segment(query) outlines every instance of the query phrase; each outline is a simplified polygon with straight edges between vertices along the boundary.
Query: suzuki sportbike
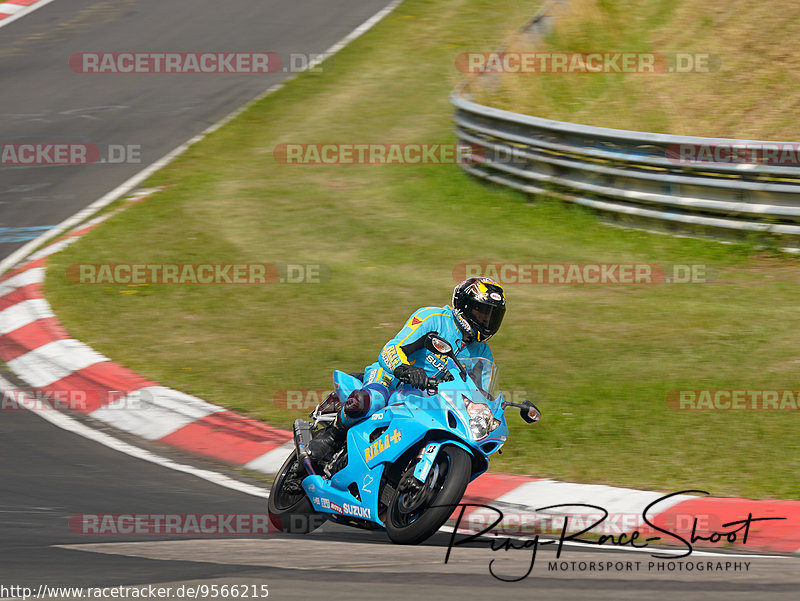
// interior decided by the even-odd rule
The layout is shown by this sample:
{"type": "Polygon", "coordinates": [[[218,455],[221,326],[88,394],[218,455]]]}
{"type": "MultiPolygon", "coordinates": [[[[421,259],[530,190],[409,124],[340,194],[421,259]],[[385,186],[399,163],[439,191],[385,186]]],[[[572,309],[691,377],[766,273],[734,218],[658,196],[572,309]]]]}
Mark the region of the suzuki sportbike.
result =
{"type": "Polygon", "coordinates": [[[504,410],[510,406],[519,408],[522,419],[531,424],[540,419],[539,410],[528,400],[520,404],[504,401],[498,387],[498,371],[494,362],[485,358],[457,359],[449,343],[430,333],[425,339],[425,347],[441,366],[445,376],[430,380],[426,392],[405,385],[391,393],[386,407],[347,430],[346,442],[323,458],[313,458],[308,450],[308,443],[331,424],[350,394],[364,386],[360,379],[340,371],[334,371],[335,393],[317,406],[310,416],[312,421],[296,420],[294,424],[295,450],[287,459],[276,476],[268,499],[268,510],[273,526],[288,532],[310,532],[326,520],[367,529],[385,529],[393,543],[418,544],[436,532],[447,520],[461,500],[468,483],[487,471],[490,455],[499,451],[509,435],[504,410]]]}

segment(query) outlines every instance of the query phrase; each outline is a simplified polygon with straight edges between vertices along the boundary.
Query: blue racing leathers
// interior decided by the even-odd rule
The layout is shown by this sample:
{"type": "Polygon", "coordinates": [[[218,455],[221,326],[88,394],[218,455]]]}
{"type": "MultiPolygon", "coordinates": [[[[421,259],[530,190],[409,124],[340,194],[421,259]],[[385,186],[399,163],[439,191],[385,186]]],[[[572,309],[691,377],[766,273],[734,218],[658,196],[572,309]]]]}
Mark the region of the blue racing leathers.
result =
{"type": "Polygon", "coordinates": [[[385,407],[389,396],[401,383],[394,375],[394,369],[403,364],[423,368],[429,377],[435,377],[446,373],[446,357],[435,354],[427,350],[424,345],[425,336],[432,332],[444,339],[451,345],[458,359],[465,359],[475,357],[483,357],[493,360],[491,349],[483,342],[465,342],[463,333],[457,322],[460,317],[455,314],[450,305],[444,307],[423,307],[414,312],[404,326],[383,348],[377,361],[365,368],[364,381],[364,390],[369,392],[369,399],[364,395],[361,402],[346,406],[341,416],[343,424],[348,427],[385,407]]]}

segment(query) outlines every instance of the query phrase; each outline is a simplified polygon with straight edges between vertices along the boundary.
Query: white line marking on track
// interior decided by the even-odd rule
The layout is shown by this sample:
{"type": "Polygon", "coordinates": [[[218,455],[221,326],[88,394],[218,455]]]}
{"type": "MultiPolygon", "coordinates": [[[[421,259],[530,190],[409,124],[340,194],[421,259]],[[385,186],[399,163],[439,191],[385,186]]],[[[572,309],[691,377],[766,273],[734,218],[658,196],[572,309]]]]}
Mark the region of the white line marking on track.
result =
{"type": "MultiPolygon", "coordinates": [[[[341,40],[324,52],[322,56],[326,57],[336,53],[352,41],[356,39],[368,31],[389,14],[403,1],[401,0],[395,0],[389,4],[359,26],[341,40]]],[[[310,62],[307,68],[312,68],[321,63],[324,58],[316,58],[310,62]]]]}
{"type": "Polygon", "coordinates": [[[66,238],[45,247],[31,255],[26,260],[33,261],[50,256],[59,252],[79,239],[78,237],[73,237],[71,238],[66,238]]]}

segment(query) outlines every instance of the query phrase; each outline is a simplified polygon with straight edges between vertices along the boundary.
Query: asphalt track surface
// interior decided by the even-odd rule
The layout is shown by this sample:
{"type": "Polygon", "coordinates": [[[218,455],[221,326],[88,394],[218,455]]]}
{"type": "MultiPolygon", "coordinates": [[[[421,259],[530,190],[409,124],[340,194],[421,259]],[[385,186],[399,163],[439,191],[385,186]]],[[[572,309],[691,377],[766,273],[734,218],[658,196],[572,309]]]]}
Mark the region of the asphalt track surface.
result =
{"type": "Polygon", "coordinates": [[[321,54],[386,5],[388,0],[82,0],[56,0],[50,4],[0,29],[0,77],[3,92],[0,104],[0,144],[65,142],[96,145],[104,158],[108,146],[139,146],[140,157],[129,157],[140,162],[111,163],[75,166],[0,166],[0,259],[24,242],[18,238],[37,234],[15,229],[51,226],[63,221],[264,90],[289,76],[282,68],[292,69],[289,56],[321,54]],[[266,74],[90,74],[73,72],[68,60],[79,52],[275,52],[284,59],[279,72],[266,74]]]}
{"type": "MultiPolygon", "coordinates": [[[[561,560],[639,562],[638,569],[588,572],[577,567],[555,572],[547,570],[554,551],[543,547],[531,575],[520,582],[502,582],[489,575],[490,560],[499,575],[512,579],[524,574],[530,561],[530,550],[492,552],[484,542],[454,549],[449,563],[444,563],[449,536],[442,532],[420,548],[391,546],[384,533],[361,531],[328,524],[309,536],[210,536],[84,535],[69,529],[70,516],[89,513],[215,513],[260,514],[266,501],[130,457],[61,429],[26,411],[1,411],[0,416],[0,587],[43,585],[89,587],[127,585],[172,587],[174,599],[181,584],[230,585],[267,585],[271,599],[539,598],[580,599],[751,599],[796,599],[800,588],[800,558],[691,557],[684,562],[750,561],[747,571],[681,571],[649,567],[649,553],[568,549],[561,560]]],[[[141,162],[73,167],[0,167],[0,258],[5,257],[40,230],[64,220],[286,75],[81,75],[68,70],[68,57],[79,51],[272,51],[282,53],[321,53],[382,7],[386,1],[340,0],[121,1],[58,0],[0,30],[0,72],[4,92],[0,107],[0,140],[78,141],[141,146],[141,162]]],[[[133,443],[185,463],[212,469],[263,487],[266,483],[159,445],[133,439],[133,443]]]]}

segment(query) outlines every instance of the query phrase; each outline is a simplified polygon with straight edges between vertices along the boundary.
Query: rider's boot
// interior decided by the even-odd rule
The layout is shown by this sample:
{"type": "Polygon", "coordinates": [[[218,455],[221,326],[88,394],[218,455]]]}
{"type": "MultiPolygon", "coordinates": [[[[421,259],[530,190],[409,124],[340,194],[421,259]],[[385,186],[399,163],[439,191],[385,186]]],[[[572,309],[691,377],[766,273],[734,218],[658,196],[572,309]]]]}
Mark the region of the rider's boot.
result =
{"type": "Polygon", "coordinates": [[[352,392],[346,401],[344,407],[339,412],[333,424],[313,438],[308,445],[309,452],[314,459],[321,460],[333,450],[342,444],[346,438],[346,434],[348,429],[366,417],[372,406],[371,390],[361,389],[352,392]]]}
{"type": "Polygon", "coordinates": [[[309,452],[314,459],[321,460],[345,440],[348,427],[342,424],[341,411],[336,417],[332,425],[321,432],[310,441],[308,445],[309,452]]]}

